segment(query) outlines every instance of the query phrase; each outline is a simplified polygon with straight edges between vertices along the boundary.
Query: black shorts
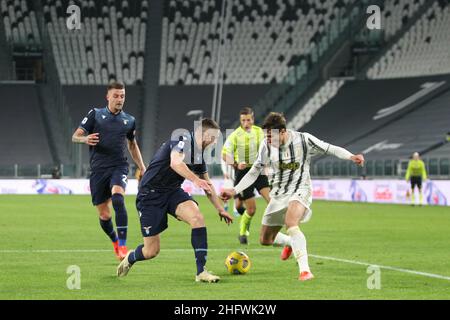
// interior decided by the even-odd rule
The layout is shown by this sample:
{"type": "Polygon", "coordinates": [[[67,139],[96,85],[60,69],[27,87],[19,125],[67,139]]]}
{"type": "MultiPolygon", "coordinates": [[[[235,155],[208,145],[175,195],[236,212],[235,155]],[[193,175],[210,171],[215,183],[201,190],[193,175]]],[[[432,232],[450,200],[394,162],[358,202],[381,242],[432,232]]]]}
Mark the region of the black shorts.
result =
{"type": "Polygon", "coordinates": [[[128,166],[119,166],[91,172],[90,177],[90,189],[92,198],[92,202],[94,206],[101,204],[105,202],[111,198],[111,190],[114,185],[121,186],[125,190],[128,182],[127,179],[129,169],[128,166]]]}
{"type": "Polygon", "coordinates": [[[143,237],[148,237],[157,235],[163,232],[168,226],[168,219],[167,214],[169,214],[176,218],[176,209],[179,204],[188,201],[193,201],[197,203],[190,195],[181,188],[167,192],[161,192],[142,188],[144,189],[139,190],[136,201],[136,207],[138,211],[140,220],[141,230],[143,237]]]}
{"type": "Polygon", "coordinates": [[[417,186],[420,190],[422,187],[422,177],[418,176],[413,176],[410,178],[411,188],[412,189],[416,188],[414,187],[417,186]]]}
{"type": "MultiPolygon", "coordinates": [[[[268,188],[269,184],[268,179],[266,175],[259,175],[256,181],[248,188],[239,194],[238,193],[238,198],[243,201],[255,197],[254,192],[255,188],[259,193],[261,189],[268,188]]],[[[236,170],[235,173],[235,180],[234,185],[236,186],[242,179],[250,170],[250,168],[246,168],[248,169],[240,170],[236,170]]]]}

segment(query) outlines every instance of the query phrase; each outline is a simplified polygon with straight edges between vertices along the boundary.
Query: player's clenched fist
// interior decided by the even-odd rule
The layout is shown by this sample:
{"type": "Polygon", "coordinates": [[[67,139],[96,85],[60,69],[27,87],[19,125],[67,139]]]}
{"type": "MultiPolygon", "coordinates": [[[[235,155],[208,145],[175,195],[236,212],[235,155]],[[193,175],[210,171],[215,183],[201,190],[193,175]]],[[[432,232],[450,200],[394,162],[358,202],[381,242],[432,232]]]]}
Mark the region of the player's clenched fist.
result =
{"type": "Polygon", "coordinates": [[[359,155],[353,155],[350,159],[356,164],[360,166],[363,166],[365,161],[364,156],[361,154],[357,154],[359,155]]]}
{"type": "Polygon", "coordinates": [[[221,199],[225,201],[226,201],[234,197],[235,195],[235,193],[234,189],[225,189],[221,192],[220,197],[221,199]]]}
{"type": "Polygon", "coordinates": [[[99,142],[99,133],[94,133],[87,136],[86,137],[86,144],[90,146],[96,146],[99,142]]]}

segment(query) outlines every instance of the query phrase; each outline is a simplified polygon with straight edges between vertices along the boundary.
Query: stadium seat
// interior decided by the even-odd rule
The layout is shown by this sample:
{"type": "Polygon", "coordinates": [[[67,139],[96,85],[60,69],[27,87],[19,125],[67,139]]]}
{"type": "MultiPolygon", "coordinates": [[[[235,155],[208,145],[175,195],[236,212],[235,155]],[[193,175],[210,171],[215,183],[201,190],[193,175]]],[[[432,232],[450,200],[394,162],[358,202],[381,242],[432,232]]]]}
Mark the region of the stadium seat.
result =
{"type": "Polygon", "coordinates": [[[367,72],[367,77],[371,79],[394,78],[409,77],[450,73],[450,38],[447,33],[450,28],[450,4],[445,0],[441,6],[437,0],[427,12],[423,13],[419,20],[405,33],[403,37],[388,50],[384,56],[379,59],[367,72]]]}
{"type": "Polygon", "coordinates": [[[37,21],[34,9],[34,1],[28,0],[0,0],[0,7],[1,15],[3,18],[3,24],[7,40],[13,43],[13,45],[23,47],[34,48],[38,49],[41,45],[41,37],[37,25],[37,21]]]}
{"type": "Polygon", "coordinates": [[[146,0],[137,2],[101,1],[95,1],[83,2],[81,6],[83,20],[82,25],[87,31],[79,34],[67,30],[65,18],[66,14],[62,8],[69,6],[70,0],[57,1],[43,0],[45,21],[50,35],[57,35],[51,39],[54,52],[59,52],[55,56],[57,66],[64,69],[67,77],[61,78],[62,84],[92,84],[105,85],[111,80],[109,75],[114,75],[115,79],[130,85],[143,80],[144,59],[138,59],[139,54],[143,55],[145,48],[148,4],[146,0]]]}
{"type": "Polygon", "coordinates": [[[291,121],[288,122],[288,128],[296,130],[302,127],[311,120],[315,113],[317,113],[323,105],[324,105],[332,98],[336,95],[340,87],[344,84],[345,80],[328,80],[307,102],[304,106],[300,107],[296,115],[293,116],[291,121]]]}
{"type": "MultiPolygon", "coordinates": [[[[249,0],[244,2],[240,1],[230,1],[229,16],[226,35],[224,57],[225,61],[224,72],[226,76],[225,84],[250,84],[279,82],[288,74],[290,61],[296,56],[306,54],[315,48],[318,34],[323,33],[325,29],[335,18],[337,13],[342,13],[345,7],[338,7],[339,0],[310,1],[303,4],[299,1],[277,0],[270,7],[263,1],[249,0]]],[[[163,24],[160,85],[172,85],[180,82],[194,84],[182,67],[183,63],[199,75],[199,84],[212,84],[216,77],[207,75],[209,69],[215,70],[219,47],[221,2],[194,0],[189,1],[179,0],[171,0],[165,8],[163,24]],[[170,62],[174,64],[173,69],[168,68],[170,62]]],[[[326,45],[322,42],[320,50],[324,50],[326,45]]],[[[319,49],[315,49],[317,58],[319,49]]]]}

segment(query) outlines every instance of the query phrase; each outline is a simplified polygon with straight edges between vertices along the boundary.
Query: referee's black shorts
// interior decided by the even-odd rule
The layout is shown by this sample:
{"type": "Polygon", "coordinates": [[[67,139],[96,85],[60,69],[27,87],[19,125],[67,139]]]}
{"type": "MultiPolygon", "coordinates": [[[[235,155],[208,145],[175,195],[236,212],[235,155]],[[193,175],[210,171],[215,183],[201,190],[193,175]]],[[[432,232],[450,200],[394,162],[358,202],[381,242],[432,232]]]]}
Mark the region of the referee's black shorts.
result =
{"type": "Polygon", "coordinates": [[[422,177],[420,176],[411,176],[410,181],[411,185],[411,189],[414,189],[416,185],[420,190],[422,187],[422,177]]]}
{"type": "MultiPolygon", "coordinates": [[[[255,182],[248,188],[239,194],[238,193],[238,198],[242,201],[255,197],[254,192],[255,188],[258,192],[263,189],[267,187],[268,189],[269,185],[268,179],[266,175],[259,175],[259,176],[255,182]]],[[[248,169],[240,170],[236,169],[235,172],[235,180],[234,185],[236,186],[242,179],[250,170],[250,168],[246,168],[248,169]]]]}

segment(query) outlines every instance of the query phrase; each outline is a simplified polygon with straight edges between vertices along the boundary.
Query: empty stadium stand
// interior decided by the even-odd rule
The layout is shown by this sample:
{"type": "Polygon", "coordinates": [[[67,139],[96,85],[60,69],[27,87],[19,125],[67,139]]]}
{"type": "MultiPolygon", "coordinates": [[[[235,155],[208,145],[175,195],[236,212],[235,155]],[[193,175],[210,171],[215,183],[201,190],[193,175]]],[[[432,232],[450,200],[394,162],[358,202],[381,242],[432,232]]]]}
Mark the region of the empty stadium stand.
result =
{"type": "MultiPolygon", "coordinates": [[[[279,82],[287,75],[289,67],[318,45],[321,37],[331,22],[343,13],[346,5],[350,0],[297,1],[289,0],[279,0],[267,3],[261,0],[250,0],[242,1],[234,0],[228,9],[230,17],[226,32],[224,77],[226,84],[249,84],[279,82]]],[[[221,1],[202,1],[170,0],[163,21],[163,31],[160,84],[172,85],[177,84],[213,84],[219,45],[221,28],[220,23],[221,1]]]]}
{"type": "Polygon", "coordinates": [[[450,39],[448,31],[450,28],[450,6],[448,1],[436,0],[432,5],[412,27],[405,33],[403,37],[390,48],[367,72],[367,77],[372,79],[389,78],[409,77],[425,75],[441,74],[450,73],[450,39]]]}
{"type": "Polygon", "coordinates": [[[340,145],[347,145],[394,120],[400,116],[445,90],[450,82],[449,76],[433,76],[402,79],[374,80],[362,80],[346,81],[335,97],[317,112],[310,122],[297,130],[309,132],[330,142],[340,145]],[[430,84],[434,85],[426,89],[430,84]]]}
{"type": "Polygon", "coordinates": [[[438,141],[442,141],[448,131],[450,126],[447,115],[450,115],[450,89],[412,112],[406,113],[399,119],[382,127],[378,130],[363,138],[348,145],[348,148],[357,152],[366,151],[367,158],[374,159],[407,159],[416,151],[420,152],[438,141]]]}
{"type": "Polygon", "coordinates": [[[32,0],[1,0],[0,5],[1,17],[3,17],[2,22],[7,39],[17,47],[25,47],[29,50],[40,50],[41,38],[39,32],[34,4],[32,0]]]}
{"type": "MultiPolygon", "coordinates": [[[[442,141],[449,130],[448,120],[446,115],[450,114],[450,76],[418,77],[414,78],[379,80],[347,81],[333,98],[318,111],[311,121],[298,130],[309,132],[324,140],[334,144],[344,146],[354,153],[361,152],[366,155],[368,175],[385,175],[395,174],[400,169],[396,166],[403,160],[407,160],[414,151],[421,152],[442,141]]],[[[315,160],[313,171],[313,175],[332,175],[339,171],[344,175],[349,174],[349,170],[353,170],[349,164],[330,157],[320,157],[315,160]]],[[[442,146],[442,153],[436,150],[423,156],[438,158],[444,155],[447,146],[442,146]]]]}
{"type": "Polygon", "coordinates": [[[316,92],[308,101],[288,122],[288,128],[293,129],[301,128],[307,123],[309,122],[319,109],[335,96],[344,83],[344,80],[327,80],[324,85],[319,88],[316,92]]]}
{"type": "Polygon", "coordinates": [[[72,2],[67,0],[42,0],[45,20],[52,44],[52,48],[60,78],[62,84],[104,85],[113,79],[122,81],[129,85],[141,82],[143,78],[144,66],[144,57],[146,33],[146,25],[149,7],[148,1],[120,1],[116,0],[92,1],[82,1],[81,6],[82,25],[80,30],[68,30],[66,23],[67,16],[66,9],[72,2]]]}
{"type": "Polygon", "coordinates": [[[382,9],[382,22],[385,40],[388,40],[396,34],[413,16],[415,12],[419,9],[422,4],[424,4],[425,0],[387,0],[384,5],[382,9]]]}

